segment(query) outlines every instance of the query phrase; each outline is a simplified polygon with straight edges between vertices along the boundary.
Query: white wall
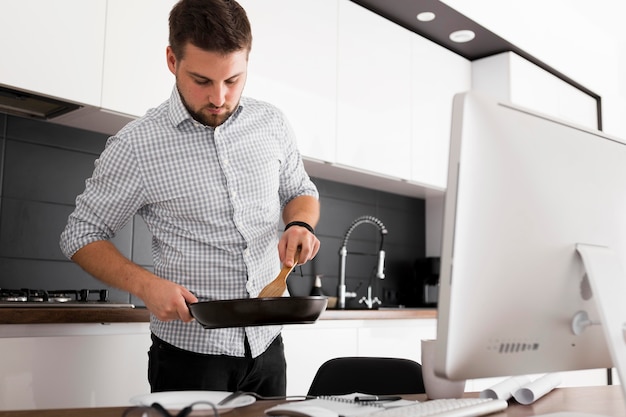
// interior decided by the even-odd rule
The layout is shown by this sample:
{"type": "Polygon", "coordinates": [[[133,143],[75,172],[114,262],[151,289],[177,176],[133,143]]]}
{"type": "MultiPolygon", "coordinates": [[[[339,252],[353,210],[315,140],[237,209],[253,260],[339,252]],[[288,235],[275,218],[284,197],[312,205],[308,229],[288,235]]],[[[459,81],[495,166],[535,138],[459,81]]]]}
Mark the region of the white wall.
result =
{"type": "Polygon", "coordinates": [[[626,138],[626,90],[626,35],[622,30],[623,24],[620,20],[626,11],[626,3],[622,0],[603,0],[595,2],[580,0],[526,0],[522,1],[480,0],[443,0],[447,4],[518,47],[598,94],[602,97],[603,111],[603,130],[611,135],[626,138]]]}

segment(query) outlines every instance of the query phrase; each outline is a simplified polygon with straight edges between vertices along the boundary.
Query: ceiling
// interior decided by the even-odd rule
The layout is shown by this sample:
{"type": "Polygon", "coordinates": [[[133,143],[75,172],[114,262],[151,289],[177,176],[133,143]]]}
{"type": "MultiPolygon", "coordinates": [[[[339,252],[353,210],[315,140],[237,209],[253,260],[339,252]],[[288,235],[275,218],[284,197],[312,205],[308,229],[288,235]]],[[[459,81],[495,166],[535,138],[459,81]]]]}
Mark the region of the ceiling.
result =
{"type": "Polygon", "coordinates": [[[470,60],[474,60],[507,51],[511,51],[533,63],[597,99],[598,95],[525,51],[442,2],[438,0],[351,0],[354,2],[398,24],[403,27],[420,35],[470,60]],[[460,29],[470,29],[477,35],[471,42],[457,43],[450,40],[450,33],[460,29]],[[429,22],[420,22],[416,17],[419,12],[435,12],[436,19],[429,22]]]}
{"type": "Polygon", "coordinates": [[[351,0],[354,2],[450,50],[468,59],[473,60],[506,51],[513,50],[515,46],[438,0],[351,0]],[[475,39],[470,42],[462,43],[456,43],[450,40],[449,35],[453,30],[468,29],[476,33],[475,39]],[[416,15],[421,12],[433,12],[437,15],[436,20],[428,22],[421,22],[416,19],[416,15]]]}

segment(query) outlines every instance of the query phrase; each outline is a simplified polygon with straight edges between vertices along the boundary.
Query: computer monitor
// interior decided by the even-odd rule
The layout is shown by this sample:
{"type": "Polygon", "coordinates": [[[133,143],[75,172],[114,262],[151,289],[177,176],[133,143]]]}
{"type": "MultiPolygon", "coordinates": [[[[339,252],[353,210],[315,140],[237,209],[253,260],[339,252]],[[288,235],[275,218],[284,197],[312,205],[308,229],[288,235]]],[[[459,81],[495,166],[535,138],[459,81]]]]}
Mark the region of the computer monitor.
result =
{"type": "Polygon", "coordinates": [[[626,291],[623,267],[626,263],[626,144],[619,139],[473,92],[458,94],[454,99],[448,182],[445,196],[437,332],[439,348],[434,371],[450,379],[464,379],[544,373],[571,370],[616,367],[619,371],[625,367],[614,359],[626,360],[623,331],[626,320],[626,291]]]}

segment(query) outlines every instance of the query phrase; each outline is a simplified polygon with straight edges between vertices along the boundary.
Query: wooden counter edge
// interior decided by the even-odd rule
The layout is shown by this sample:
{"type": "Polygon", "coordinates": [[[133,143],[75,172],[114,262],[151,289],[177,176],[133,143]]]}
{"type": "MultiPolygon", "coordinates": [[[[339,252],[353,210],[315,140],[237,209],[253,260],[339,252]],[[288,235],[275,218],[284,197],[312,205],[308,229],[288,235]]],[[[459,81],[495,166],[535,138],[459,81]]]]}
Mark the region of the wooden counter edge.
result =
{"type": "Polygon", "coordinates": [[[318,320],[343,320],[394,319],[429,319],[437,317],[437,310],[430,308],[401,308],[397,309],[351,310],[328,309],[323,312],[318,320]]]}
{"type": "Polygon", "coordinates": [[[3,308],[0,308],[0,324],[56,324],[79,323],[120,323],[149,322],[149,313],[147,309],[143,308],[82,308],[78,307],[58,308],[3,308]]]}

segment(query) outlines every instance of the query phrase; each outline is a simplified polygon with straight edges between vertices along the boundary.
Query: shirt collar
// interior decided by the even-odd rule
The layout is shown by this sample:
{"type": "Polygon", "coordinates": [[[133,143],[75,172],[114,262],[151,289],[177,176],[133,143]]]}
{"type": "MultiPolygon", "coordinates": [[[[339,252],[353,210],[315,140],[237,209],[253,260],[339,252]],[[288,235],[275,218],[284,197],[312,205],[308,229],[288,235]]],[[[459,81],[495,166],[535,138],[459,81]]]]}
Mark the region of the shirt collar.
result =
{"type": "Polygon", "coordinates": [[[174,86],[169,102],[169,114],[171,122],[176,126],[178,126],[186,120],[193,120],[183,104],[176,86],[174,86]]]}

